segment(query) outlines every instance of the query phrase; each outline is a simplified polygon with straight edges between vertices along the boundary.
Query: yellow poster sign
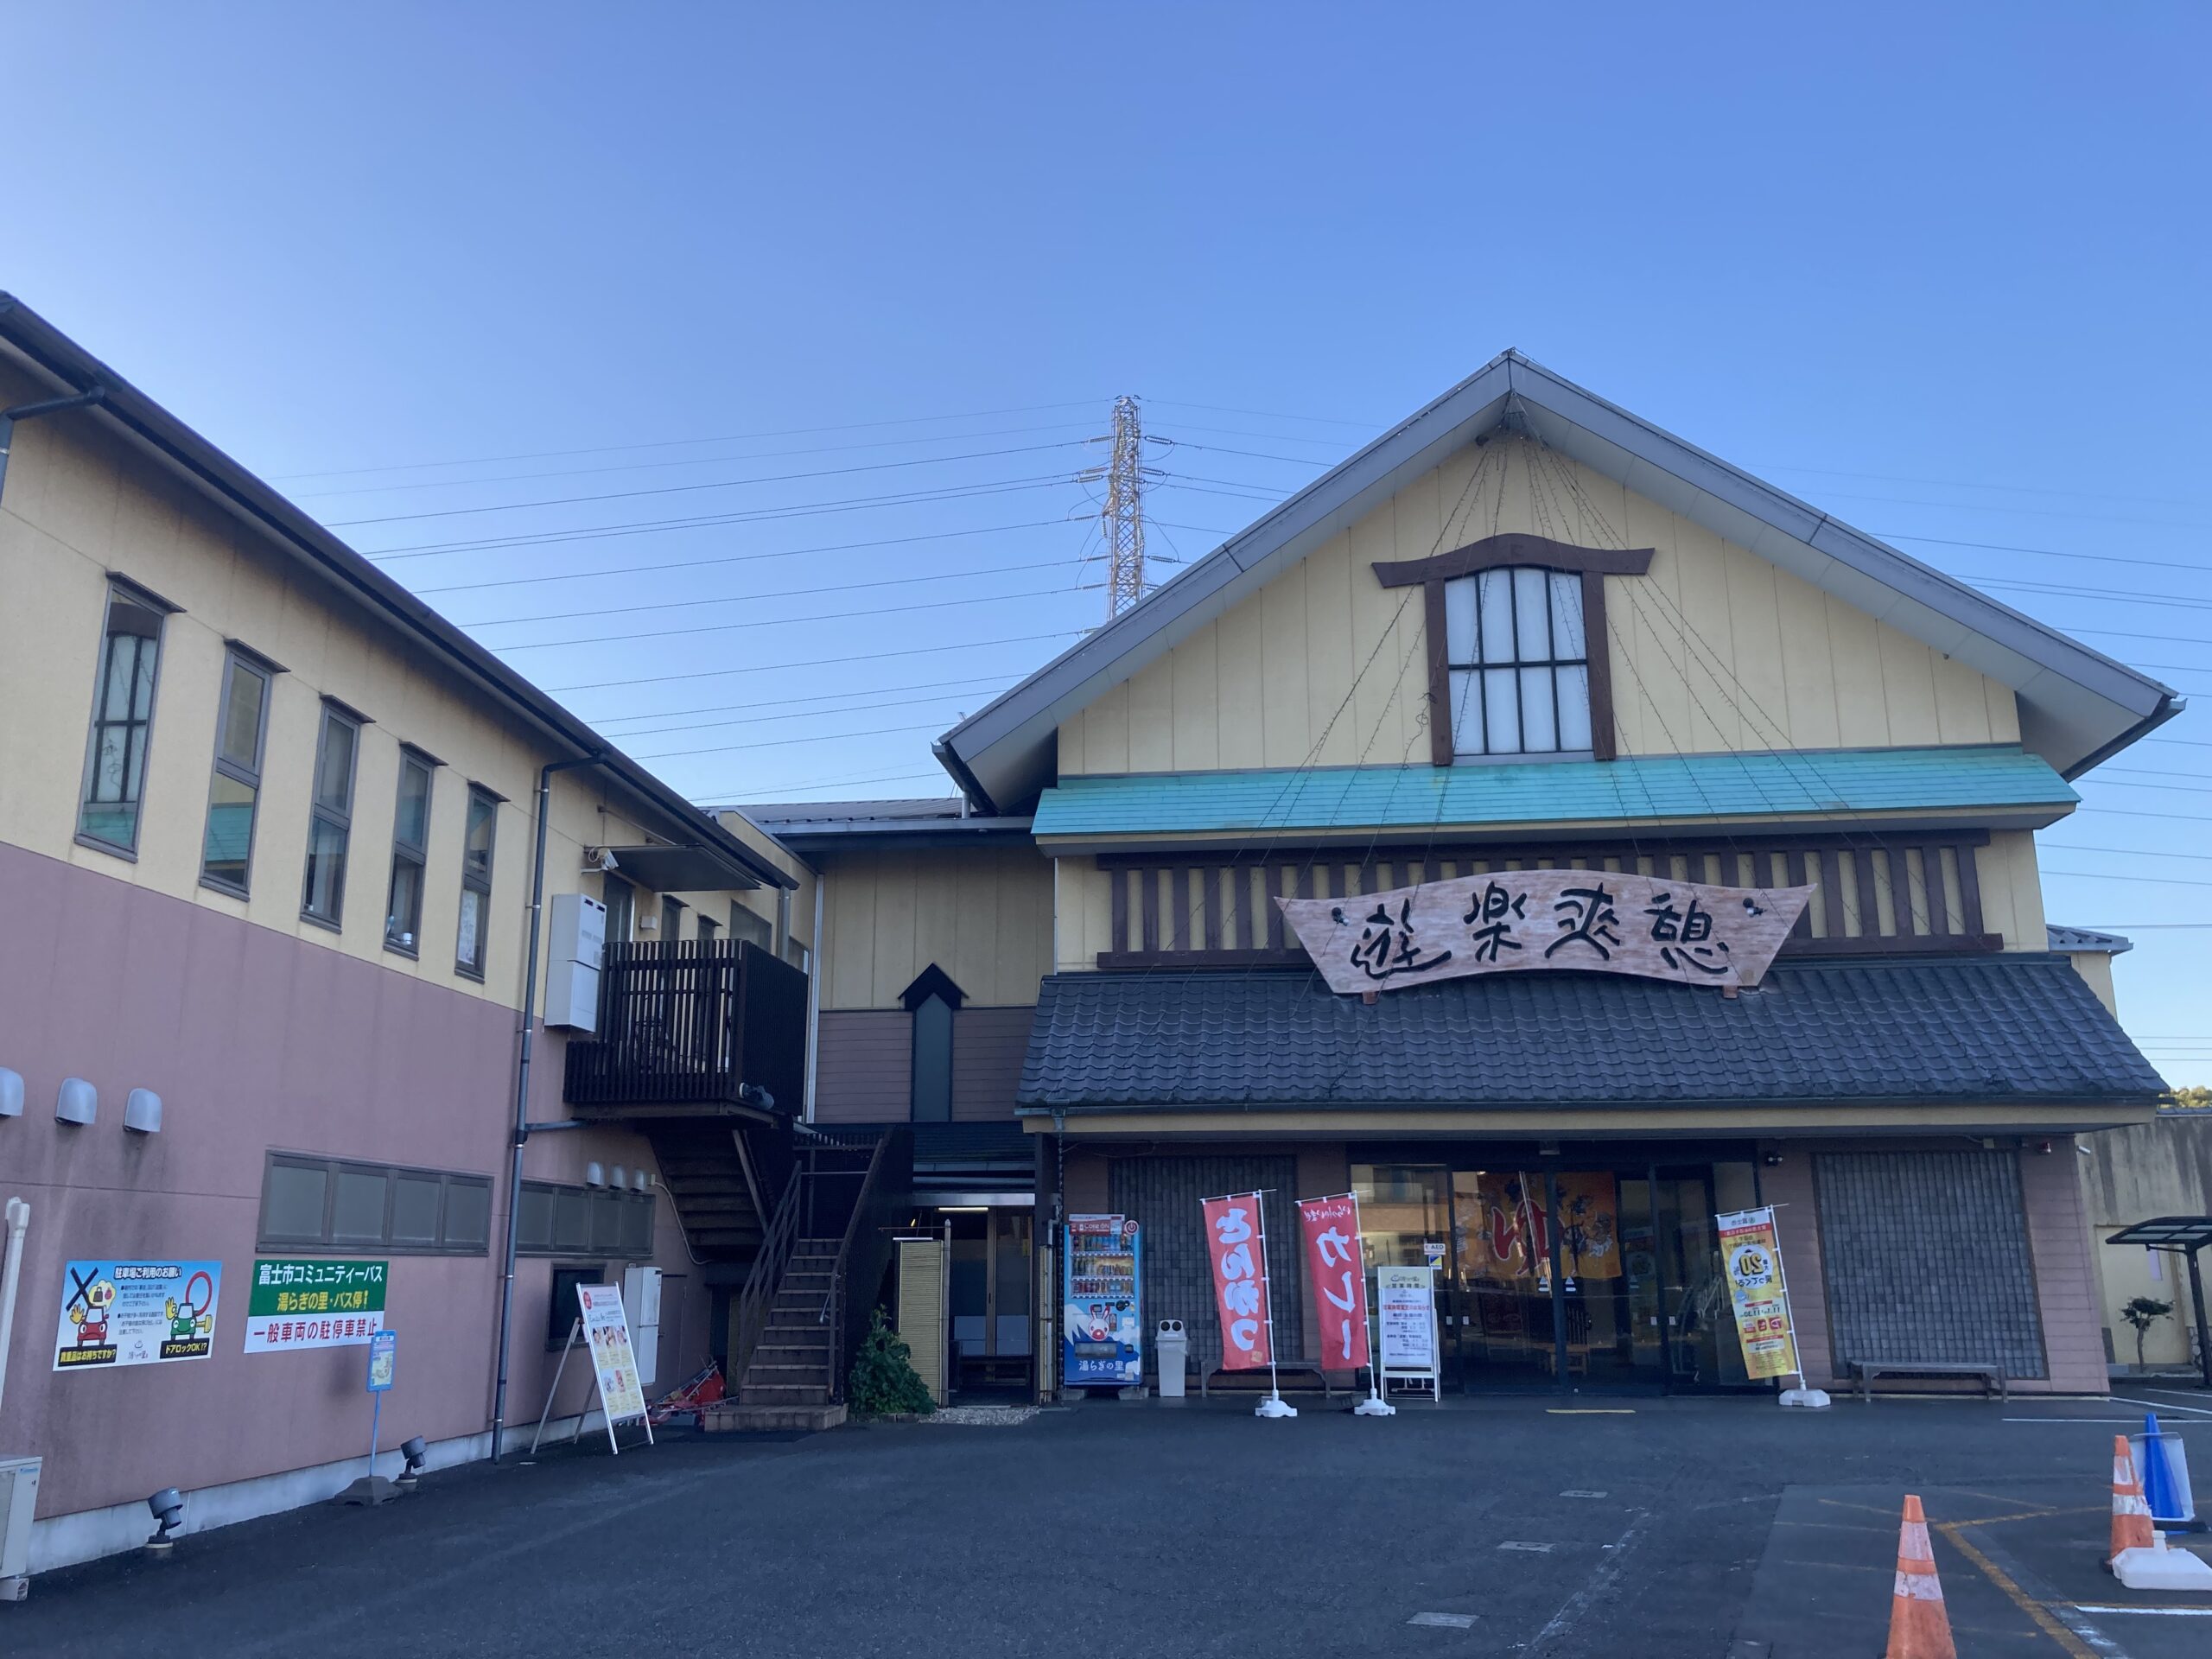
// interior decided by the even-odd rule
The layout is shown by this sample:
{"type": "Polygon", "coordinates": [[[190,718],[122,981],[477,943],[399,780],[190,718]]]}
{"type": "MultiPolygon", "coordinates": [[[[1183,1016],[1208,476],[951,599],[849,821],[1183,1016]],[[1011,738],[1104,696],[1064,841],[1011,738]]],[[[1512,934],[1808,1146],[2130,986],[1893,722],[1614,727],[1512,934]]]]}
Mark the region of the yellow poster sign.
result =
{"type": "Polygon", "coordinates": [[[1748,1374],[1754,1379],[1801,1375],[1771,1206],[1716,1216],[1716,1223],[1740,1344],[1748,1374]]]}

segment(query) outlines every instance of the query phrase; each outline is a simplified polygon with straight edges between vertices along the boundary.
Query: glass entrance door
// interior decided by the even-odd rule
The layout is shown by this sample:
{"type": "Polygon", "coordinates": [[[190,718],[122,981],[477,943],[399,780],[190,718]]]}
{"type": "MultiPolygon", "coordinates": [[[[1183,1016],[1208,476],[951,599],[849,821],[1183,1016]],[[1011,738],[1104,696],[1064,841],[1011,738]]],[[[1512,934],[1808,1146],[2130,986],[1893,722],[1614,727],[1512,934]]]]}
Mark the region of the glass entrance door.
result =
{"type": "Polygon", "coordinates": [[[1756,1176],[1751,1163],[1731,1161],[1702,1166],[1662,1166],[1654,1172],[1656,1246],[1660,1275],[1659,1302],[1669,1388],[1675,1391],[1698,1392],[1751,1385],[1737,1337],[1718,1237],[1716,1213],[1749,1207],[1756,1203],[1756,1176]]]}

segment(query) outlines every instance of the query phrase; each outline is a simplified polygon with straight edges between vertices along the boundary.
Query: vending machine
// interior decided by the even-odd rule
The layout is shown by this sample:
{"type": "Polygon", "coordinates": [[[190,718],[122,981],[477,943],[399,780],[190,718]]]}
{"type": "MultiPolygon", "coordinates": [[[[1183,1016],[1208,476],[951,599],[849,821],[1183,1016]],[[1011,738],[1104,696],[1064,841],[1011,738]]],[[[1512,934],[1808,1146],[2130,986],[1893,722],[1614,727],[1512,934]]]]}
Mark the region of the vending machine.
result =
{"type": "Polygon", "coordinates": [[[1141,1235],[1137,1221],[1117,1215],[1071,1215],[1065,1231],[1062,1325],[1063,1381],[1065,1387],[1127,1387],[1141,1383],[1143,1374],[1141,1235]]]}

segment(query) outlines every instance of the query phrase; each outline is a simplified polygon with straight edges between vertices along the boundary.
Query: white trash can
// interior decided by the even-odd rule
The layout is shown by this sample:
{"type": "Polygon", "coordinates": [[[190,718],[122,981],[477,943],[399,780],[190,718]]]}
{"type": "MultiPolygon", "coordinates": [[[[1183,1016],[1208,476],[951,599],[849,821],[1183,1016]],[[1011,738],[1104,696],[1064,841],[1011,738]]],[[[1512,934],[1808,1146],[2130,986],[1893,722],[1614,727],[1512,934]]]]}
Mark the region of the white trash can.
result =
{"type": "Polygon", "coordinates": [[[1158,1323],[1156,1338],[1159,1394],[1160,1398],[1185,1398],[1188,1336],[1183,1321],[1166,1319],[1158,1323]]]}

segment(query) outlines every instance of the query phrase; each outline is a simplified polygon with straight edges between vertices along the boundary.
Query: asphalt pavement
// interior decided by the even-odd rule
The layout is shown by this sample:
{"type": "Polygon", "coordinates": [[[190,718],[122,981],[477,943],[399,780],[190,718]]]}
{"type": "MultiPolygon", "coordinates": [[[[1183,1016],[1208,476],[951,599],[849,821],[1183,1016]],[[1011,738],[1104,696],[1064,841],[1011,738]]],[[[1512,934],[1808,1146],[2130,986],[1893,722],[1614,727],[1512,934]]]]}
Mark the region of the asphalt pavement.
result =
{"type": "MultiPolygon", "coordinates": [[[[868,1655],[1191,1659],[1198,1655],[1636,1656],[1639,1659],[1870,1659],[1882,1649],[1902,1494],[1923,1497],[1961,1655],[2168,1659],[2212,1653],[2212,1599],[2129,1594],[2102,1572],[2111,1434],[2139,1421],[2138,1402],[1889,1400],[1805,1414],[1759,1401],[1584,1396],[1452,1400],[1370,1421],[1310,1401],[1294,1422],[1258,1421],[1236,1402],[1112,1402],[1046,1412],[1020,1425],[899,1423],[799,1437],[690,1437],[609,1458],[601,1440],[523,1465],[462,1467],[428,1478],[417,1495],[373,1510],[324,1506],[187,1538],[166,1561],[137,1555],[41,1576],[26,1603],[0,1608],[0,1654],[225,1656],[776,1656],[868,1655]]],[[[2212,1471],[2212,1399],[2182,1389],[2153,1401],[2212,1471]]]]}

